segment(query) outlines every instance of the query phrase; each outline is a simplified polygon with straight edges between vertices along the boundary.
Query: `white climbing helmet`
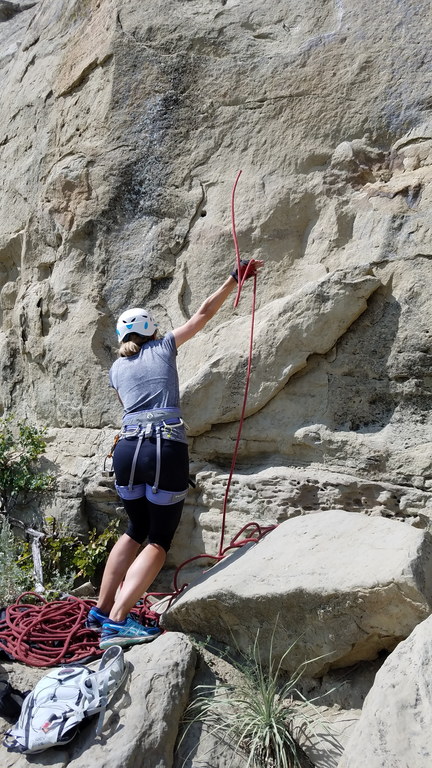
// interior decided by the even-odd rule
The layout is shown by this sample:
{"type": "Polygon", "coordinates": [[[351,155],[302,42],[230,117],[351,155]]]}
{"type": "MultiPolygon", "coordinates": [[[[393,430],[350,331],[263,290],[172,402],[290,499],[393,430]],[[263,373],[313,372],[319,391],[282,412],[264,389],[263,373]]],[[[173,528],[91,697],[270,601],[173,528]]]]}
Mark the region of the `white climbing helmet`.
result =
{"type": "Polygon", "coordinates": [[[141,308],[131,308],[122,313],[119,318],[117,323],[116,330],[118,336],[119,342],[125,340],[129,333],[134,333],[148,337],[153,335],[157,328],[157,324],[152,315],[147,309],[141,308]]]}

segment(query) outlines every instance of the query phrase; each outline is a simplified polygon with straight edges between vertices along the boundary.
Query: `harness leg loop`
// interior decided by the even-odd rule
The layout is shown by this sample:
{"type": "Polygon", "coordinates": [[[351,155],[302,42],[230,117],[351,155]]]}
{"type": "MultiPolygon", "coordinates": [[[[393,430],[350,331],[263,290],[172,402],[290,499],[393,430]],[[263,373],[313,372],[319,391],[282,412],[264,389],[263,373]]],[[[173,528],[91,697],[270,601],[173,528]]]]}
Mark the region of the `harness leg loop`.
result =
{"type": "Polygon", "coordinates": [[[159,483],[161,466],[161,427],[158,425],[156,428],[156,467],[154,485],[153,483],[152,490],[153,494],[157,493],[159,483]]]}
{"type": "Polygon", "coordinates": [[[128,489],[131,493],[133,489],[133,481],[134,479],[136,466],[138,459],[139,452],[141,447],[144,436],[144,434],[142,431],[139,436],[137,441],[137,445],[135,450],[131,467],[131,471],[129,480],[128,489]]]}

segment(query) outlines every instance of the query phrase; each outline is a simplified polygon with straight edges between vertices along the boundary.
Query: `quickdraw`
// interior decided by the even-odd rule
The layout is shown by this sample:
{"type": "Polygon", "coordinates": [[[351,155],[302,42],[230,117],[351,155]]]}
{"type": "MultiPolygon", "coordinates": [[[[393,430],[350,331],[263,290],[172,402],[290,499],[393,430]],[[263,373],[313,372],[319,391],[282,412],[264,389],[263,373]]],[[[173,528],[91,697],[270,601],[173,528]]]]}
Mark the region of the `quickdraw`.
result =
{"type": "Polygon", "coordinates": [[[102,475],[105,477],[114,477],[114,471],[112,465],[110,470],[106,470],[106,464],[108,460],[112,461],[114,450],[120,438],[120,433],[115,435],[112,447],[107,455],[104,460],[103,466],[103,470],[102,475]]]}

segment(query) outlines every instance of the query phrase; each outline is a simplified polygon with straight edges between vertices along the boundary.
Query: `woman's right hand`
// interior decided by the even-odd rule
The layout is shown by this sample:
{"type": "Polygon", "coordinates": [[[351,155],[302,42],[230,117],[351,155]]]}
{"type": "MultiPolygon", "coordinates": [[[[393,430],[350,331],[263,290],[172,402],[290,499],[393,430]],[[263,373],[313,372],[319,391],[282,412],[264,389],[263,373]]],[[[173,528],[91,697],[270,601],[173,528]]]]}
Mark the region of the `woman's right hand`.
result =
{"type": "MultiPolygon", "coordinates": [[[[250,259],[252,260],[240,259],[240,282],[255,276],[257,274],[257,270],[262,267],[264,262],[260,260],[250,259]]],[[[237,264],[234,269],[231,273],[231,275],[238,283],[238,269],[237,264]]]]}

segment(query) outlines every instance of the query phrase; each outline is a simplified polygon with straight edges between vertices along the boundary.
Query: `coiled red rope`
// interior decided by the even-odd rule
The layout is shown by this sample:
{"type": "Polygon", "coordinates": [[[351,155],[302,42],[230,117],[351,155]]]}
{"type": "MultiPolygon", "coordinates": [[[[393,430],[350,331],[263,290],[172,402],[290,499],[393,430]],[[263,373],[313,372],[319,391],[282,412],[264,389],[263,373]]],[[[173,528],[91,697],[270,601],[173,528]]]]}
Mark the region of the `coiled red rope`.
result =
{"type": "Polygon", "coordinates": [[[85,627],[85,619],[90,608],[95,602],[72,597],[49,602],[39,594],[27,591],[21,595],[13,605],[6,607],[4,617],[0,622],[0,648],[13,659],[37,667],[53,666],[101,656],[102,652],[99,648],[99,638],[96,633],[85,627]]]}

